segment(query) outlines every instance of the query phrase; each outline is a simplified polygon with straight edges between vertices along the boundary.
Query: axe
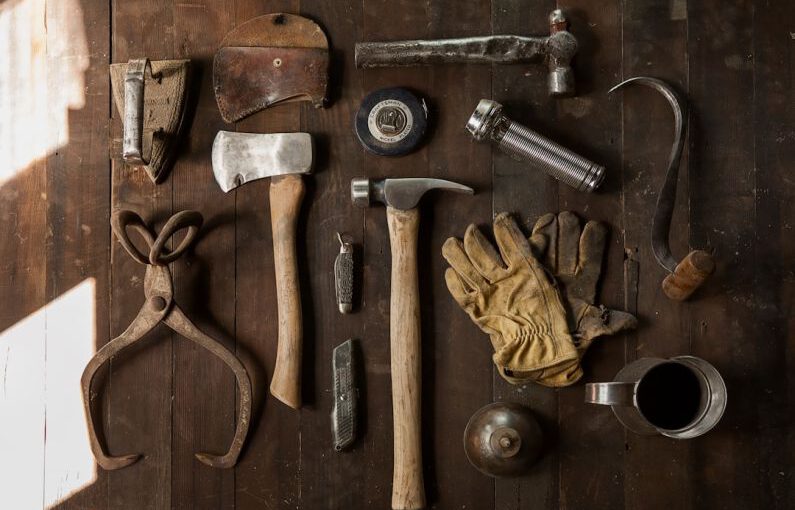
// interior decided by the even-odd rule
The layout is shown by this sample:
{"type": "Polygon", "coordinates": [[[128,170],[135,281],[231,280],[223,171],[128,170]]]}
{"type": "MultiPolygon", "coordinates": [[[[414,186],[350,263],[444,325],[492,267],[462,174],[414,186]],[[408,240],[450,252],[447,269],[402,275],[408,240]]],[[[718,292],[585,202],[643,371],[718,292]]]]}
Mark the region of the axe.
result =
{"type": "Polygon", "coordinates": [[[299,408],[301,404],[300,372],[302,349],[302,315],[295,243],[297,219],[305,189],[301,175],[311,173],[313,162],[313,144],[311,136],[307,133],[252,134],[220,131],[215,138],[212,150],[212,165],[215,178],[222,190],[227,192],[251,181],[270,177],[270,202],[278,315],[278,341],[276,362],[270,388],[271,395],[293,408],[299,408]]]}

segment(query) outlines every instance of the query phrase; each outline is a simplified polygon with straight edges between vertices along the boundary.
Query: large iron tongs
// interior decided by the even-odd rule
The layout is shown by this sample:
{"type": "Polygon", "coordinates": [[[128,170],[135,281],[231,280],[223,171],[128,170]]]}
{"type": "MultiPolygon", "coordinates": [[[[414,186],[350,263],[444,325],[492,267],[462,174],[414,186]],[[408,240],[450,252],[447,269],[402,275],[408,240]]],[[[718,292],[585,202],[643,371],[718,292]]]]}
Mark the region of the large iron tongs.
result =
{"type": "Polygon", "coordinates": [[[119,469],[135,463],[142,455],[136,454],[109,456],[99,440],[95,428],[91,403],[97,395],[91,393],[91,383],[98,369],[122,350],[141,339],[161,321],[177,333],[203,347],[222,360],[234,372],[239,390],[238,422],[232,443],[227,453],[220,455],[205,453],[194,454],[200,461],[212,467],[227,468],[235,465],[248,431],[251,414],[252,392],[250,378],[244,366],[233,353],[217,341],[200,331],[187,317],[173,299],[174,292],[172,279],[168,264],[179,258],[193,242],[203,221],[202,217],[197,211],[182,211],[172,216],[156,238],[141,218],[134,211],[120,210],[111,217],[111,228],[126,251],[139,263],[146,265],[144,284],[145,302],[136,317],[125,331],[99,349],[86,366],[81,379],[82,392],[92,451],[98,464],[107,470],[119,469]],[[145,255],[133,244],[128,236],[128,228],[135,229],[149,247],[149,253],[145,255]],[[187,228],[186,236],[175,250],[169,251],[164,247],[174,233],[187,228]]]}

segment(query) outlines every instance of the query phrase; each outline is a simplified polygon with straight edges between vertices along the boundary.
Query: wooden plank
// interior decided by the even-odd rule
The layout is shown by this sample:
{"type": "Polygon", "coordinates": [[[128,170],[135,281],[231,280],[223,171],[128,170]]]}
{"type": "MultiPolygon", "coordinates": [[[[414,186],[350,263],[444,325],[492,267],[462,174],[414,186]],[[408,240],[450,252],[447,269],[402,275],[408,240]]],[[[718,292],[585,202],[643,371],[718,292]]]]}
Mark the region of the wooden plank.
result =
{"type": "MultiPolygon", "coordinates": [[[[370,355],[373,340],[362,334],[362,323],[369,309],[356,308],[354,314],[342,315],[337,309],[332,267],[339,250],[336,232],[348,234],[355,245],[357,262],[361,263],[364,212],[351,204],[349,189],[351,178],[363,175],[362,156],[359,144],[352,132],[352,121],[362,95],[361,74],[354,68],[353,45],[361,39],[362,9],[360,1],[331,2],[302,0],[300,14],[319,23],[326,31],[331,51],[329,102],[326,108],[316,110],[307,104],[303,107],[301,129],[311,133],[317,144],[317,164],[305,200],[300,253],[305,253],[305,278],[302,282],[304,293],[305,333],[304,394],[307,403],[302,411],[301,467],[303,508],[367,508],[370,489],[366,482],[370,456],[363,437],[367,432],[367,398],[370,393],[369,378],[360,361],[370,355]],[[329,415],[333,405],[333,375],[331,363],[333,349],[348,338],[357,339],[359,349],[358,382],[361,386],[359,438],[350,451],[336,453],[333,448],[329,415]]],[[[361,286],[361,271],[357,285],[361,286]]]]}
{"type": "MultiPolygon", "coordinates": [[[[554,123],[544,127],[543,133],[573,151],[606,167],[605,181],[597,192],[588,194],[576,190],[562,183],[558,184],[558,211],[575,211],[584,226],[586,221],[595,220],[607,224],[610,233],[597,296],[597,304],[619,310],[623,308],[623,247],[621,213],[621,155],[619,142],[621,133],[619,102],[608,98],[606,92],[619,79],[621,67],[621,2],[602,2],[597,9],[589,1],[576,1],[566,4],[572,32],[578,37],[579,49],[574,68],[578,96],[556,101],[557,114],[554,123]]],[[[624,501],[621,459],[624,452],[623,429],[607,409],[583,404],[583,383],[590,381],[610,381],[623,365],[623,344],[621,335],[596,339],[584,357],[582,364],[584,374],[582,382],[559,391],[559,468],[560,504],[573,508],[619,508],[624,501]]]]}
{"type": "Polygon", "coordinates": [[[760,413],[770,380],[764,374],[772,368],[766,363],[776,351],[768,351],[762,341],[754,307],[758,297],[757,265],[765,259],[753,241],[758,235],[758,172],[755,165],[754,128],[752,122],[736,120],[754,118],[754,64],[747,59],[753,50],[754,7],[750,1],[729,6],[722,2],[707,1],[688,5],[688,36],[690,95],[697,121],[690,136],[691,164],[690,187],[690,245],[714,251],[717,262],[716,273],[691,303],[693,312],[691,353],[707,360],[727,377],[730,403],[722,422],[717,428],[690,445],[693,462],[698,466],[693,491],[685,496],[691,506],[701,508],[752,507],[773,508],[772,492],[765,482],[767,475],[755,466],[762,444],[758,434],[743,431],[760,430],[764,419],[760,413]]]}
{"type": "Polygon", "coordinates": [[[45,25],[59,29],[48,31],[48,89],[53,97],[62,99],[66,91],[79,91],[81,107],[68,110],[68,125],[51,124],[49,136],[67,142],[47,158],[47,204],[46,291],[47,429],[44,464],[45,484],[44,504],[49,508],[108,508],[107,475],[102,469],[97,470],[89,447],[79,382],[83,368],[97,347],[107,341],[110,332],[109,317],[110,237],[108,221],[110,202],[110,166],[108,157],[110,28],[109,3],[80,6],[80,2],[70,1],[47,4],[45,25]]]}
{"type": "MultiPolygon", "coordinates": [[[[690,306],[686,303],[675,303],[665,297],[659,285],[668,273],[659,266],[651,251],[650,228],[657,198],[667,166],[673,134],[673,117],[670,105],[657,93],[644,87],[633,87],[616,93],[615,101],[622,101],[623,125],[623,154],[624,248],[638,264],[639,277],[635,288],[630,289],[636,296],[641,327],[629,336],[627,343],[627,363],[641,357],[667,357],[690,353],[690,306]]],[[[687,90],[687,12],[680,4],[660,1],[639,5],[626,6],[623,13],[623,80],[638,75],[649,75],[663,79],[685,94],[687,90]]],[[[657,437],[642,437],[626,431],[624,496],[627,508],[646,508],[650,501],[658,501],[663,506],[671,508],[687,507],[684,496],[691,485],[693,466],[690,461],[690,443],[657,437]],[[653,479],[646,475],[653,469],[667,474],[653,479]]],[[[676,255],[686,253],[688,230],[688,206],[687,185],[688,151],[682,156],[677,201],[670,241],[676,255]]],[[[613,416],[606,409],[602,412],[612,420],[613,416]]]]}
{"type": "MultiPolygon", "coordinates": [[[[191,58],[192,74],[190,106],[192,117],[189,144],[171,172],[174,211],[192,209],[202,213],[205,223],[194,251],[174,266],[176,300],[191,320],[203,331],[234,351],[235,313],[235,196],[223,194],[214,179],[211,162],[211,149],[215,133],[224,127],[212,90],[212,59],[220,41],[233,24],[233,14],[221,3],[208,1],[174,3],[174,58],[191,58]]],[[[195,452],[221,453],[227,451],[235,431],[237,405],[235,376],[221,361],[199,346],[179,337],[173,347],[174,400],[172,410],[172,500],[181,508],[234,508],[234,470],[213,468],[200,463],[194,456],[195,452]]]]}
{"type": "MultiPolygon", "coordinates": [[[[368,494],[368,503],[373,507],[389,508],[391,503],[393,464],[393,430],[390,369],[389,309],[390,297],[389,287],[391,262],[389,237],[384,207],[379,204],[364,210],[363,258],[364,262],[363,305],[366,312],[363,334],[369,345],[366,353],[368,429],[364,441],[370,457],[370,468],[365,479],[367,485],[375,489],[368,494]]],[[[407,0],[393,1],[378,0],[363,3],[362,41],[396,40],[428,37],[428,5],[407,0]]],[[[428,150],[427,145],[414,153],[398,158],[387,158],[373,155],[361,149],[364,176],[374,179],[389,177],[402,177],[428,175],[428,150]]],[[[420,68],[359,70],[364,94],[386,87],[401,86],[425,97],[429,96],[427,71],[420,68]]],[[[424,455],[424,479],[427,486],[432,479],[428,466],[428,436],[430,422],[425,418],[422,423],[424,455]]],[[[422,351],[424,383],[427,385],[427,363],[433,359],[428,350],[428,329],[423,328],[422,351]]],[[[422,409],[426,411],[426,386],[422,392],[424,403],[422,409]]],[[[424,314],[429,308],[426,304],[420,304],[424,314]]],[[[426,230],[421,226],[420,240],[426,230]]],[[[421,207],[421,214],[428,210],[421,207]]]]}
{"type": "Polygon", "coordinates": [[[795,245],[791,231],[795,222],[795,192],[791,184],[791,170],[795,155],[795,46],[793,30],[780,20],[795,18],[795,4],[778,1],[770,6],[754,6],[754,41],[753,48],[755,109],[754,113],[755,179],[755,198],[756,224],[754,244],[756,268],[753,304],[745,302],[754,311],[758,342],[753,345],[756,374],[758,417],[753,429],[760,431],[756,446],[760,462],[760,485],[765,493],[761,500],[771,508],[795,508],[795,493],[788,471],[795,461],[795,437],[793,430],[795,383],[795,362],[793,328],[795,285],[791,261],[795,259],[795,245]]]}
{"type": "Polygon", "coordinates": [[[0,65],[4,69],[0,74],[0,151],[0,233],[4,242],[0,243],[0,379],[0,449],[3,453],[0,463],[0,488],[5,506],[24,508],[41,508],[44,499],[45,415],[45,358],[46,320],[42,310],[46,297],[46,261],[41,255],[46,247],[46,156],[51,149],[49,137],[37,139],[43,114],[38,105],[48,97],[48,90],[39,82],[46,73],[46,32],[42,27],[45,11],[44,2],[30,2],[25,5],[6,5],[0,15],[0,65]]]}
{"type": "MultiPolygon", "coordinates": [[[[558,392],[533,384],[513,386],[506,382],[493,370],[494,400],[516,402],[528,406],[540,421],[548,445],[541,460],[527,475],[515,478],[496,479],[494,508],[517,510],[531,506],[541,509],[559,508],[557,426],[558,422],[558,392]]],[[[480,150],[492,151],[493,215],[505,211],[512,212],[528,234],[538,217],[544,213],[557,210],[558,187],[553,179],[502,153],[495,147],[482,144],[480,150]]],[[[545,65],[532,64],[516,66],[495,66],[492,79],[492,98],[504,105],[506,114],[513,120],[542,133],[556,118],[556,103],[548,97],[547,82],[547,69],[545,65]]],[[[544,0],[492,0],[492,30],[494,34],[544,35],[549,33],[548,14],[556,7],[555,2],[544,0]]]]}
{"type": "MultiPolygon", "coordinates": [[[[236,507],[243,509],[268,507],[277,508],[302,508],[301,448],[302,440],[301,411],[293,410],[269,395],[269,386],[276,357],[277,315],[269,199],[270,179],[260,179],[232,192],[235,198],[236,243],[236,331],[238,351],[256,362],[252,377],[254,400],[259,409],[253,416],[248,446],[236,470],[235,491],[236,507]]],[[[273,107],[237,123],[234,129],[241,132],[267,133],[301,131],[301,104],[293,103],[273,107]]],[[[298,0],[276,1],[264,3],[252,0],[241,0],[234,4],[234,23],[238,25],[259,15],[279,12],[298,13],[298,0]]]]}
{"type": "MultiPolygon", "coordinates": [[[[142,344],[129,350],[112,362],[105,390],[109,395],[104,414],[108,448],[111,453],[143,453],[144,457],[131,467],[108,473],[109,508],[168,508],[172,506],[171,487],[173,360],[172,340],[174,335],[162,324],[152,332],[142,344]]],[[[146,0],[139,2],[115,1],[111,6],[112,62],[126,62],[131,58],[147,57],[153,60],[173,58],[173,1],[146,0]]],[[[112,210],[131,209],[141,215],[144,220],[159,227],[173,212],[173,182],[171,178],[156,186],[152,184],[145,172],[126,167],[116,158],[112,166],[111,201],[112,210]]],[[[110,319],[111,333],[116,336],[132,321],[143,302],[144,268],[133,260],[115,240],[111,244],[111,265],[110,319]]],[[[111,110],[113,118],[111,137],[120,138],[122,128],[118,111],[114,105],[111,110]]]]}
{"type": "MultiPolygon", "coordinates": [[[[492,389],[491,346],[486,336],[474,325],[449,294],[443,277],[448,265],[440,255],[442,245],[450,235],[462,238],[468,223],[480,224],[490,218],[492,179],[490,171],[491,155],[473,141],[464,127],[477,102],[491,94],[491,66],[470,66],[453,64],[426,67],[432,127],[428,143],[428,176],[460,182],[475,189],[476,196],[442,193],[430,193],[422,210],[420,246],[420,273],[424,339],[423,407],[426,444],[424,452],[427,469],[426,490],[434,508],[468,508],[471,504],[481,508],[493,508],[494,481],[469,465],[462,444],[463,433],[470,416],[482,406],[491,402],[492,389]]],[[[460,3],[453,8],[448,2],[437,1],[429,4],[429,37],[434,39],[489,34],[491,11],[487,2],[460,3]]]]}

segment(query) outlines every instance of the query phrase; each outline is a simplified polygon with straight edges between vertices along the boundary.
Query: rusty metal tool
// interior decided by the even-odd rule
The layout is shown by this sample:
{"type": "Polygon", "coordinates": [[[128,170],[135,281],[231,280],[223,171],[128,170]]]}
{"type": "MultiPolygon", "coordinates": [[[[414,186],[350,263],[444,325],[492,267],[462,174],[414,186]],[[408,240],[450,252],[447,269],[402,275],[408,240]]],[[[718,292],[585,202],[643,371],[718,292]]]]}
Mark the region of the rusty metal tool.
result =
{"type": "Polygon", "coordinates": [[[357,410],[358,393],[356,371],[356,351],[353,339],[349,339],[334,349],[332,362],[334,390],[334,403],[331,415],[334,449],[339,452],[350,446],[356,440],[358,415],[357,410]]]}
{"type": "Polygon", "coordinates": [[[366,207],[376,202],[385,203],[392,258],[390,310],[390,343],[394,444],[392,508],[396,510],[421,509],[425,507],[425,495],[422,468],[421,437],[421,398],[420,300],[417,267],[417,239],[419,223],[418,204],[423,195],[430,190],[445,190],[473,194],[473,189],[451,181],[429,178],[405,178],[374,180],[355,177],[351,182],[351,199],[356,206],[366,207]]]}
{"type": "Polygon", "coordinates": [[[128,63],[111,64],[110,72],[114,101],[123,121],[122,158],[127,165],[142,167],[155,185],[163,180],[176,157],[177,145],[184,127],[190,66],[189,59],[152,61],[147,58],[131,59],[128,63]]]}
{"type": "Polygon", "coordinates": [[[497,64],[519,64],[543,60],[547,61],[549,72],[547,81],[550,96],[569,96],[575,93],[574,75],[571,66],[571,61],[577,51],[577,38],[568,31],[568,20],[559,8],[549,14],[550,35],[545,37],[528,37],[512,35],[501,35],[435,40],[415,40],[388,42],[373,42],[357,43],[355,47],[356,67],[367,68],[422,65],[452,63],[497,64]]]}
{"type": "Polygon", "coordinates": [[[240,25],[225,36],[213,60],[213,84],[216,99],[224,122],[232,123],[275,104],[297,101],[310,101],[316,108],[325,105],[328,77],[329,59],[327,38],[322,29],[313,21],[297,15],[278,13],[256,17],[240,25]]]}
{"type": "Polygon", "coordinates": [[[225,454],[195,453],[197,459],[211,467],[228,468],[235,465],[248,432],[251,414],[252,390],[249,376],[245,368],[235,355],[220,343],[197,328],[174,301],[174,287],[168,264],[178,259],[189,247],[195,239],[203,220],[200,214],[194,211],[183,211],[171,216],[157,237],[136,212],[127,209],[115,212],[111,219],[112,230],[124,248],[136,262],[145,265],[144,292],[146,300],[135,318],[125,331],[102,347],[91,359],[85,368],[81,378],[81,386],[91,448],[98,464],[106,470],[120,469],[134,463],[141,457],[137,454],[110,456],[96,434],[95,423],[92,413],[92,403],[98,396],[91,391],[91,385],[96,373],[102,365],[111,360],[121,351],[142,339],[161,322],[182,336],[206,349],[223,361],[234,373],[239,390],[238,422],[230,448],[225,454]],[[149,253],[143,253],[133,244],[128,235],[130,227],[137,232],[149,248],[149,253]],[[176,232],[187,229],[187,233],[179,245],[172,251],[168,251],[165,246],[176,232]]]}
{"type": "Polygon", "coordinates": [[[656,78],[640,76],[627,79],[610,89],[609,94],[626,85],[635,83],[649,87],[661,93],[671,105],[674,115],[675,130],[674,141],[670,155],[665,180],[659,194],[653,219],[651,243],[654,255],[659,264],[670,273],[662,282],[662,289],[668,298],[678,301],[686,300],[693,292],[699,288],[714,271],[715,265],[712,255],[702,250],[693,250],[679,262],[673,257],[669,242],[669,234],[676,198],[676,192],[681,155],[683,151],[687,125],[687,102],[668,83],[656,78]]]}
{"type": "Polygon", "coordinates": [[[222,190],[227,192],[247,182],[270,177],[270,207],[273,242],[278,314],[278,342],[276,362],[270,388],[271,394],[285,404],[296,409],[301,406],[301,366],[303,326],[296,249],[296,235],[298,215],[305,190],[302,175],[312,173],[314,148],[312,138],[308,133],[251,134],[220,131],[215,138],[212,150],[212,165],[215,178],[222,190]]]}

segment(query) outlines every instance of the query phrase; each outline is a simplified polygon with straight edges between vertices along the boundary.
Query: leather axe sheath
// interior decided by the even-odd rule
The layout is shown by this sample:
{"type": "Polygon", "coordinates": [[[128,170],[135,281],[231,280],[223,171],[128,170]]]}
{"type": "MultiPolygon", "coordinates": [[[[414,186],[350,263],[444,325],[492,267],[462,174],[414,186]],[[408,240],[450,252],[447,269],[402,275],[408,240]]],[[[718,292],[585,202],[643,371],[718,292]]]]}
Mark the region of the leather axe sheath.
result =
{"type": "Polygon", "coordinates": [[[213,83],[216,100],[223,119],[230,124],[275,104],[296,101],[309,101],[316,107],[322,107],[326,99],[329,66],[328,43],[325,33],[314,21],[292,14],[279,13],[260,16],[244,23],[226,35],[214,58],[213,67],[213,83]]]}

